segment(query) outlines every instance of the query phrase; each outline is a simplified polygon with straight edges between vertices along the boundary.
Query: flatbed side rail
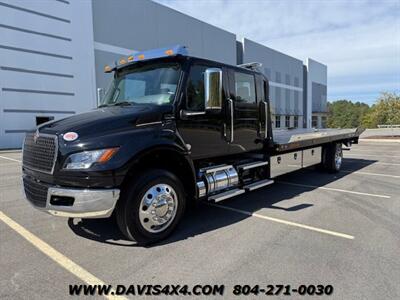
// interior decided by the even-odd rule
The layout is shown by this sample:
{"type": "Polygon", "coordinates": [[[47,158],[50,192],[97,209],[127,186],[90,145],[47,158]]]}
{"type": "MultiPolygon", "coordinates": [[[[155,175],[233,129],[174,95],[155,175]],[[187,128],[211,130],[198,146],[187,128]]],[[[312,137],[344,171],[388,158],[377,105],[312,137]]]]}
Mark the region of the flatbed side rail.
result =
{"type": "Polygon", "coordinates": [[[277,152],[281,152],[310,147],[316,146],[328,143],[339,141],[346,142],[351,142],[357,145],[360,134],[366,129],[359,126],[354,132],[331,135],[313,138],[296,141],[285,143],[274,143],[274,150],[277,152]]]}

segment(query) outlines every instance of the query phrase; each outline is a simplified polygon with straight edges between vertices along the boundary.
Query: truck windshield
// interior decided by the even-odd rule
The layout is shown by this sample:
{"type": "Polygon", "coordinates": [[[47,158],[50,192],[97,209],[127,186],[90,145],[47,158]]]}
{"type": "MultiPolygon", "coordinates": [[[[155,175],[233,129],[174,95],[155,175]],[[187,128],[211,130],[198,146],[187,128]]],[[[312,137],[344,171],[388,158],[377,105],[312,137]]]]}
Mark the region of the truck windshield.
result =
{"type": "Polygon", "coordinates": [[[180,73],[180,65],[175,63],[158,63],[160,64],[142,65],[125,70],[127,71],[122,71],[112,82],[105,96],[101,106],[128,105],[153,104],[157,105],[170,104],[174,101],[175,95],[180,73]]]}

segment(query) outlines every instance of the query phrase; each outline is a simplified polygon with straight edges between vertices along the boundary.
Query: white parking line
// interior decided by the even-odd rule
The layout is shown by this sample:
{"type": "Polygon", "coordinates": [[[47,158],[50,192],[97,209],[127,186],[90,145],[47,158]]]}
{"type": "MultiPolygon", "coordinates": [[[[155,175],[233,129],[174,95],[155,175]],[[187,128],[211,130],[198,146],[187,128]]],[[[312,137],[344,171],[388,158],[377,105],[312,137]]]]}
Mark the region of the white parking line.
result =
{"type": "Polygon", "coordinates": [[[309,187],[317,189],[327,190],[340,192],[354,194],[368,196],[382,198],[391,198],[391,196],[385,195],[372,194],[368,193],[359,192],[348,190],[339,189],[326,187],[315,186],[311,185],[294,183],[290,182],[282,181],[276,181],[276,182],[289,185],[305,187],[309,187]]]}
{"type": "Polygon", "coordinates": [[[22,161],[18,160],[15,159],[2,156],[0,156],[0,158],[7,160],[13,161],[15,162],[22,163],[20,162],[22,161]]]}
{"type": "Polygon", "coordinates": [[[400,166],[400,163],[393,163],[377,162],[372,162],[372,163],[360,161],[360,159],[352,158],[345,158],[345,160],[349,160],[359,162],[357,163],[372,165],[376,164],[385,165],[389,165],[400,166]]]}
{"type": "Polygon", "coordinates": [[[378,176],[387,177],[396,178],[400,178],[400,176],[396,175],[383,174],[379,173],[372,173],[360,171],[343,170],[339,171],[342,172],[356,174],[360,174],[367,175],[378,176]]]}
{"type": "Polygon", "coordinates": [[[387,144],[382,144],[385,143],[400,143],[400,141],[398,138],[397,140],[393,139],[359,139],[359,142],[365,143],[369,143],[367,142],[374,144],[379,143],[381,145],[389,145],[387,144]]]}
{"type": "Polygon", "coordinates": [[[400,156],[390,155],[373,154],[361,154],[353,153],[349,153],[350,156],[366,156],[381,157],[399,158],[400,156]]]}
{"type": "MultiPolygon", "coordinates": [[[[34,246],[39,250],[61,266],[62,267],[83,281],[87,284],[92,285],[105,285],[105,283],[98,278],[93,275],[61,253],[23,227],[6,215],[0,210],[0,220],[2,221],[34,246]]],[[[125,297],[117,296],[113,296],[104,296],[108,299],[128,299],[125,297]]],[[[114,292],[115,294],[115,289],[110,292],[114,292]]]]}
{"type": "Polygon", "coordinates": [[[392,163],[378,162],[374,162],[373,164],[388,165],[400,166],[400,163],[392,163]]]}
{"type": "MultiPolygon", "coordinates": [[[[381,150],[372,150],[356,149],[352,149],[351,148],[350,153],[355,152],[370,152],[374,153],[381,152],[381,150]]],[[[386,154],[399,154],[400,152],[400,151],[382,151],[386,154]]]]}
{"type": "Polygon", "coordinates": [[[233,208],[231,207],[218,204],[209,203],[209,205],[220,208],[232,211],[246,215],[271,221],[283,224],[300,228],[318,232],[343,238],[348,239],[354,239],[354,236],[329,230],[324,229],[311,226],[298,223],[284,220],[259,214],[258,213],[254,213],[239,209],[233,208]]]}
{"type": "Polygon", "coordinates": [[[374,162],[373,164],[387,165],[400,166],[400,163],[392,163],[378,162],[374,162]]]}

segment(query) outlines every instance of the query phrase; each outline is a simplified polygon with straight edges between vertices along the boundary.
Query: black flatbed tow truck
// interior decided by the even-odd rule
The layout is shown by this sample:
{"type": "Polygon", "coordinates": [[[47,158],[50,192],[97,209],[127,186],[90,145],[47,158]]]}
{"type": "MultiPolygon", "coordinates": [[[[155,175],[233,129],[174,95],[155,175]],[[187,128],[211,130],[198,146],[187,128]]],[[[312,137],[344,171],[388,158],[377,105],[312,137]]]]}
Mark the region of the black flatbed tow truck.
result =
{"type": "Polygon", "coordinates": [[[23,182],[26,197],[33,206],[52,215],[76,218],[102,218],[114,216],[122,233],[129,239],[142,244],[149,244],[164,239],[174,230],[188,205],[200,201],[216,202],[272,184],[275,177],[303,168],[317,165],[330,172],[338,172],[342,164],[342,144],[349,146],[357,142],[362,129],[304,129],[272,130],[268,81],[252,64],[233,66],[189,56],[185,47],[177,46],[143,52],[121,59],[114,67],[106,66],[105,71],[114,73],[114,79],[97,110],[42,124],[34,133],[26,134],[23,151],[23,182]]]}

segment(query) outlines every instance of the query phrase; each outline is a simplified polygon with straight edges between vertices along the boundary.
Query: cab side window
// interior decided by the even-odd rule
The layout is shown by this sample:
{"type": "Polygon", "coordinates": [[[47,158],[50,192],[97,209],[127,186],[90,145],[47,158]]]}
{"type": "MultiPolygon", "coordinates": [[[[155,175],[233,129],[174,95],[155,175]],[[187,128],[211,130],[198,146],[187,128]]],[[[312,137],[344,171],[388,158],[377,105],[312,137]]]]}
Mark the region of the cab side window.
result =
{"type": "Polygon", "coordinates": [[[255,79],[253,75],[248,74],[239,72],[234,72],[235,85],[236,101],[239,103],[247,103],[252,104],[256,103],[255,81],[255,79]]]}
{"type": "Polygon", "coordinates": [[[189,77],[187,83],[186,96],[187,94],[187,109],[191,111],[203,111],[205,108],[204,103],[205,99],[204,90],[204,76],[205,70],[209,67],[198,65],[193,65],[190,70],[189,77]]]}

